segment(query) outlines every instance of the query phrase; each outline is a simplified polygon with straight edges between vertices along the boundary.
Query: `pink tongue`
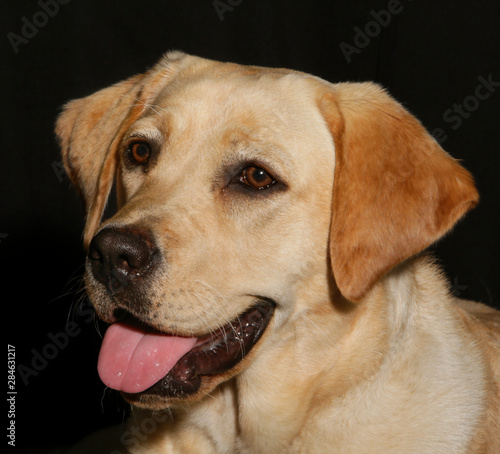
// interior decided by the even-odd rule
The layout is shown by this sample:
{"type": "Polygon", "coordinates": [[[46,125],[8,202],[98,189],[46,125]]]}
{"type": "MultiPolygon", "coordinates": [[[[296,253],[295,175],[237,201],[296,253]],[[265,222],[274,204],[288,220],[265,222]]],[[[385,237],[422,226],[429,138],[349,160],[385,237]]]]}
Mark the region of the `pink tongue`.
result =
{"type": "Polygon", "coordinates": [[[128,393],[137,393],[146,390],[164,377],[184,354],[193,348],[197,340],[196,338],[177,337],[155,333],[146,333],[138,328],[120,323],[115,323],[109,327],[105,334],[98,359],[98,373],[104,384],[108,387],[128,393]]]}

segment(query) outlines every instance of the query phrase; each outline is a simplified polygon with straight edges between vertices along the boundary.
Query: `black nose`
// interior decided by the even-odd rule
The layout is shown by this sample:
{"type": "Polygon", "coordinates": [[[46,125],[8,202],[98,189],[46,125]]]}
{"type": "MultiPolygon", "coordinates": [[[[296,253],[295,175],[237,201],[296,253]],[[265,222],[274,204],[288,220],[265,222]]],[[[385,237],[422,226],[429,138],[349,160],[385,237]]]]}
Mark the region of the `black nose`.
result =
{"type": "Polygon", "coordinates": [[[157,249],[146,233],[131,228],[104,228],[92,240],[89,247],[88,257],[92,273],[97,280],[106,286],[109,292],[113,294],[121,292],[147,274],[152,270],[157,249]]]}

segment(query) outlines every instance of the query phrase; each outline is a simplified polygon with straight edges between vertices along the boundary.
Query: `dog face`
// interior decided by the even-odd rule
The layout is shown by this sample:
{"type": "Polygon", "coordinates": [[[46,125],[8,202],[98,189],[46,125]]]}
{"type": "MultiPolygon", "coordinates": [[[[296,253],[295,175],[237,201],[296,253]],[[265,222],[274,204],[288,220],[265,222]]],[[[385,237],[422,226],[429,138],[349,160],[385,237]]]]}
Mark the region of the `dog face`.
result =
{"type": "MultiPolygon", "coordinates": [[[[141,379],[149,387],[117,386],[128,400],[145,407],[162,408],[174,402],[199,399],[222,382],[245,370],[262,348],[269,348],[282,327],[321,301],[331,299],[337,288],[349,301],[360,301],[389,269],[439,239],[478,199],[470,175],[448,156],[409,113],[374,84],[331,84],[301,73],[219,63],[171,52],[148,72],[69,104],[56,124],[67,172],[85,200],[87,211],[85,242],[88,252],[85,277],[88,293],[100,318],[117,326],[115,338],[127,338],[126,325],[152,343],[154,336],[175,338],[168,348],[177,352],[165,378],[141,379]],[[118,199],[118,213],[101,225],[101,215],[114,182],[118,199]]],[[[144,375],[156,370],[151,366],[136,373],[144,375]]],[[[119,341],[109,340],[110,350],[119,341]]]]}
{"type": "MultiPolygon", "coordinates": [[[[313,101],[306,96],[296,104],[281,101],[291,86],[285,77],[272,82],[272,87],[260,83],[261,74],[242,74],[231,69],[215,81],[201,72],[184,81],[185,89],[172,91],[169,85],[125,131],[118,147],[119,160],[118,167],[121,210],[100,228],[137,229],[155,245],[159,259],[148,273],[152,279],[141,283],[141,295],[126,308],[163,331],[183,334],[199,334],[237,317],[260,297],[287,302],[287,313],[293,303],[296,286],[312,275],[326,272],[325,248],[328,240],[334,165],[331,136],[322,124],[321,116],[313,101]],[[139,150],[148,155],[143,163],[135,156],[139,150]],[[311,190],[319,181],[326,189],[322,192],[311,190]]],[[[105,291],[92,299],[102,302],[101,315],[109,319],[110,293],[95,278],[91,265],[87,274],[91,293],[105,291]]]]}

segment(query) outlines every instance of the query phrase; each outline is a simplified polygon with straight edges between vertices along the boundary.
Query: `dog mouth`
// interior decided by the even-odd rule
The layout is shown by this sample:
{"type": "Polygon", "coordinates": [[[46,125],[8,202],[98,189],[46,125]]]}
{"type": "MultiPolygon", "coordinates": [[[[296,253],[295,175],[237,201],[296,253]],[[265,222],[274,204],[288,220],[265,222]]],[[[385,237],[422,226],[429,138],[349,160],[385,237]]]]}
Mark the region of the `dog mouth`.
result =
{"type": "Polygon", "coordinates": [[[204,377],[211,377],[224,374],[237,366],[239,362],[245,358],[262,336],[274,313],[275,305],[271,300],[261,299],[258,303],[248,309],[231,322],[213,332],[197,337],[179,337],[160,332],[130,317],[111,325],[105,333],[98,361],[98,371],[101,379],[108,387],[121,391],[128,400],[134,401],[145,395],[182,398],[190,396],[199,390],[204,377]]]}

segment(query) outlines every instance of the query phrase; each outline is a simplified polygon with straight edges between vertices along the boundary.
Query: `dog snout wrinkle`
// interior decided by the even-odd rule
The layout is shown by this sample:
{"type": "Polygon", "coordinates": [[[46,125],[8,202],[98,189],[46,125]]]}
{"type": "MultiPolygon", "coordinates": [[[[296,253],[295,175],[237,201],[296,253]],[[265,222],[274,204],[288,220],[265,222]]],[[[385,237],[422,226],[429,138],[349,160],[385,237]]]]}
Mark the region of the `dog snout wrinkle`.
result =
{"type": "Polygon", "coordinates": [[[130,229],[105,228],[96,235],[90,243],[88,256],[93,276],[106,287],[109,292],[113,295],[124,291],[138,279],[146,274],[151,270],[157,250],[153,243],[143,233],[139,233],[130,229]]]}

